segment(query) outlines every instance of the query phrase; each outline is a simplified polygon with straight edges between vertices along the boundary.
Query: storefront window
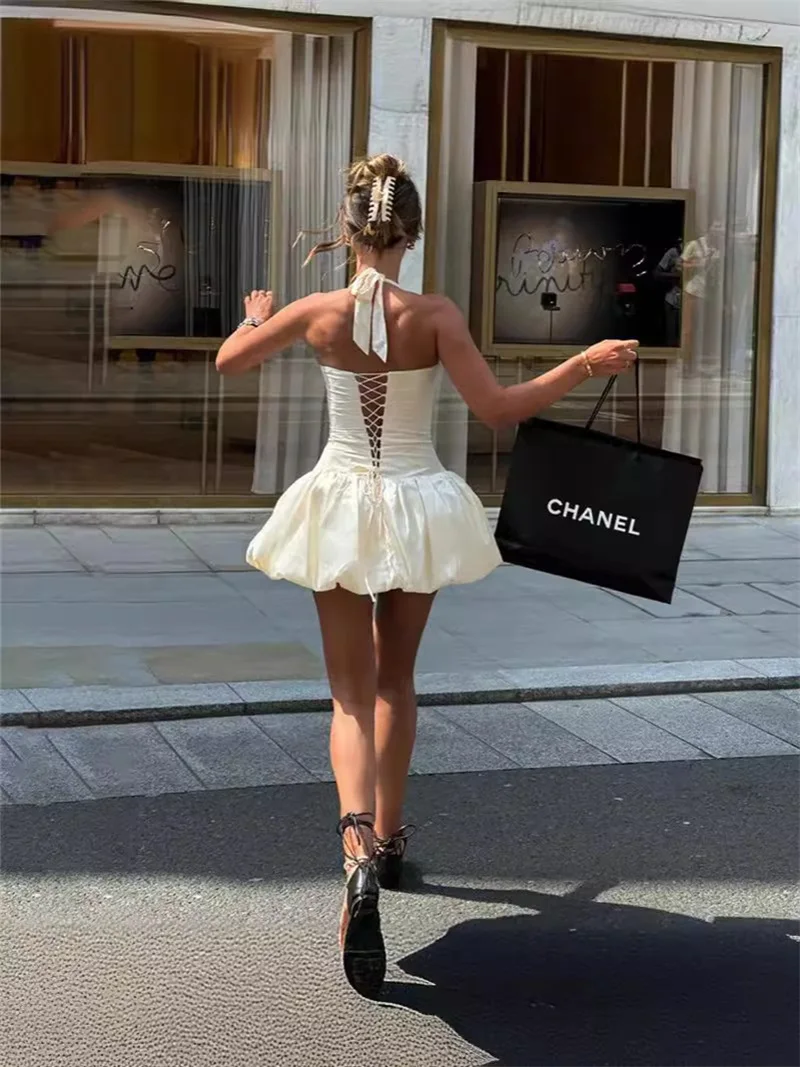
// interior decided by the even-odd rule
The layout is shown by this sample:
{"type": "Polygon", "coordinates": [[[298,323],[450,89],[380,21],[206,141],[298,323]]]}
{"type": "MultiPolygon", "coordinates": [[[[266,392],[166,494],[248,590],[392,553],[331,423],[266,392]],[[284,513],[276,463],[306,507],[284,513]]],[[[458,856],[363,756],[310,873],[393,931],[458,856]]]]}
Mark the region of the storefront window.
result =
{"type": "MultiPolygon", "coordinates": [[[[501,381],[508,384],[539,374],[568,352],[579,319],[608,296],[616,322],[599,326],[643,338],[641,369],[643,429],[648,443],[702,457],[705,469],[702,491],[725,497],[751,494],[756,336],[757,268],[761,210],[763,66],[719,61],[622,59],[477,46],[462,37],[447,40],[439,183],[446,228],[437,248],[437,285],[445,288],[475,322],[481,287],[503,286],[504,313],[514,319],[513,339],[523,351],[479,343],[501,381]],[[527,266],[498,260],[507,250],[495,229],[490,248],[479,225],[474,230],[471,279],[451,265],[464,243],[457,229],[478,204],[483,182],[516,183],[519,196],[564,195],[562,218],[520,207],[519,235],[528,253],[527,266]],[[682,223],[673,233],[662,220],[640,234],[607,237],[603,224],[580,227],[576,196],[607,205],[614,196],[651,197],[671,190],[686,205],[682,223]],[[455,127],[465,128],[464,95],[474,101],[469,152],[456,140],[455,127]],[[509,289],[506,269],[520,272],[509,289]],[[496,270],[485,265],[496,251],[496,270]],[[542,345],[538,357],[528,346],[542,345]]],[[[467,416],[466,476],[487,500],[501,494],[514,433],[494,434],[467,416]]],[[[633,380],[620,381],[596,427],[628,437],[636,432],[633,380]]],[[[597,383],[588,383],[548,412],[550,417],[585,423],[596,399],[597,383]]]]}
{"type": "Polygon", "coordinates": [[[300,273],[304,250],[293,241],[298,232],[333,221],[341,171],[351,154],[353,35],[310,36],[179,19],[104,23],[94,20],[3,20],[2,236],[2,474],[5,499],[38,503],[127,504],[246,500],[252,492],[279,493],[298,468],[312,464],[319,449],[323,403],[306,351],[289,352],[264,373],[222,382],[212,366],[217,346],[242,316],[242,295],[254,288],[274,288],[283,302],[342,279],[320,268],[300,273]]]}

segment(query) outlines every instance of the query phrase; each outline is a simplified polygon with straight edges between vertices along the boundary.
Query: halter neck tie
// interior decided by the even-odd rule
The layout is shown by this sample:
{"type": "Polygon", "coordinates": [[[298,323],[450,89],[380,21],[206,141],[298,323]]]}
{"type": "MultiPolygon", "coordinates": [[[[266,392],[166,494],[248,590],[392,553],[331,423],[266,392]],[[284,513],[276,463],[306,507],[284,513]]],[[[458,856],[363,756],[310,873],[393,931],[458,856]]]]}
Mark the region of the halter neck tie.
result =
{"type": "Polygon", "coordinates": [[[388,357],[388,340],[384,304],[384,283],[394,284],[373,267],[368,267],[357,275],[348,289],[355,299],[353,331],[353,341],[364,353],[369,354],[372,350],[385,364],[388,357]]]}

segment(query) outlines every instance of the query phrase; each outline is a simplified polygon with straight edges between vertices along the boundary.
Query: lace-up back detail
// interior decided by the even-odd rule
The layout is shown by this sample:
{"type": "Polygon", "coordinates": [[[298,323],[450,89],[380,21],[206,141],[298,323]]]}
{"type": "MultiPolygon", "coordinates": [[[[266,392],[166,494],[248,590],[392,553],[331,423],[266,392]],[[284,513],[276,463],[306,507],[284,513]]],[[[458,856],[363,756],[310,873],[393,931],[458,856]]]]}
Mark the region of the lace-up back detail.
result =
{"type": "Polygon", "coordinates": [[[376,473],[380,471],[382,451],[384,422],[388,387],[388,375],[384,373],[361,373],[355,375],[365,430],[368,440],[373,469],[376,473]]]}
{"type": "Polygon", "coordinates": [[[427,594],[447,585],[473,581],[486,575],[502,561],[480,502],[462,479],[443,468],[432,443],[432,423],[442,370],[438,365],[387,371],[388,344],[383,298],[384,278],[374,270],[362,272],[350,290],[355,298],[353,341],[364,355],[375,358],[374,373],[321,365],[327,393],[330,432],[328,442],[314,469],[294,483],[280,499],[268,523],[249,545],[247,561],[273,578],[289,580],[320,592],[339,587],[374,598],[390,589],[427,594]]]}

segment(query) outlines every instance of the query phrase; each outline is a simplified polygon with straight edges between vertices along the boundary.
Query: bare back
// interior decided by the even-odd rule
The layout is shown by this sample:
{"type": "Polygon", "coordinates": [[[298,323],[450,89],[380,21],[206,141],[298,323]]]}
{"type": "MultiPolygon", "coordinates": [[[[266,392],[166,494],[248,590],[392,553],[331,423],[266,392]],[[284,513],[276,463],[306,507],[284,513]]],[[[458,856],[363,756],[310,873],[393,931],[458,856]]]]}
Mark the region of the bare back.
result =
{"type": "MultiPolygon", "coordinates": [[[[393,371],[416,370],[434,366],[439,362],[435,310],[441,302],[441,297],[414,294],[386,281],[382,297],[388,344],[388,354],[385,364],[373,351],[369,354],[362,351],[353,339],[356,299],[348,289],[318,295],[315,300],[315,308],[306,332],[306,340],[315,350],[321,365],[361,374],[384,370],[393,371]]],[[[375,300],[381,299],[381,293],[375,293],[375,300]]]]}

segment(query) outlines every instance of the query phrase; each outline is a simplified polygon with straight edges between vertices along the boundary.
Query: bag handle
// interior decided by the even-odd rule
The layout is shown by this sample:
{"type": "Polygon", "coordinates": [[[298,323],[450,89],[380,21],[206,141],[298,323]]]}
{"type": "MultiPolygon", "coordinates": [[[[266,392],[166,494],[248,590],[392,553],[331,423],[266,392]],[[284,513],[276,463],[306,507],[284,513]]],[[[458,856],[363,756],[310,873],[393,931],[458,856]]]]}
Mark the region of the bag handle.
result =
{"type": "MultiPolygon", "coordinates": [[[[640,376],[640,367],[638,358],[634,363],[635,390],[636,400],[637,444],[642,445],[641,393],[640,376]]],[[[606,400],[617,381],[618,375],[614,375],[609,379],[586,424],[585,429],[591,429],[606,400]]]]}

